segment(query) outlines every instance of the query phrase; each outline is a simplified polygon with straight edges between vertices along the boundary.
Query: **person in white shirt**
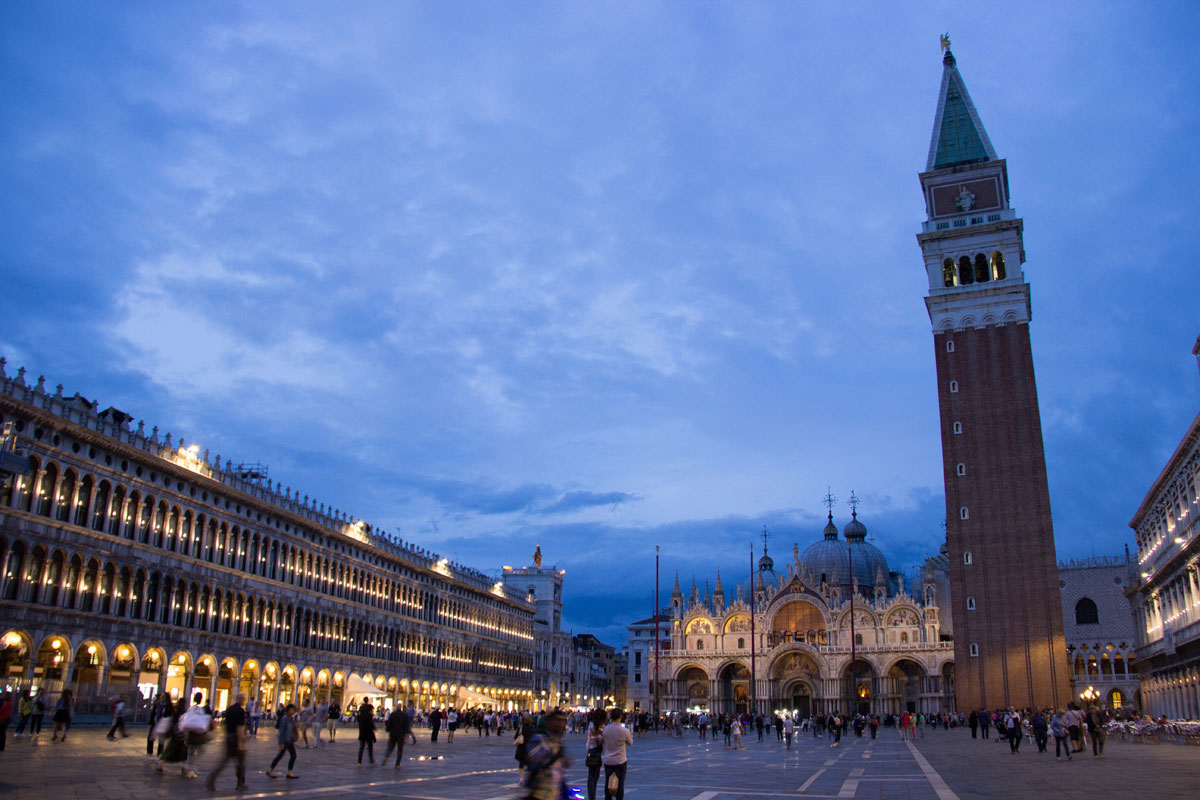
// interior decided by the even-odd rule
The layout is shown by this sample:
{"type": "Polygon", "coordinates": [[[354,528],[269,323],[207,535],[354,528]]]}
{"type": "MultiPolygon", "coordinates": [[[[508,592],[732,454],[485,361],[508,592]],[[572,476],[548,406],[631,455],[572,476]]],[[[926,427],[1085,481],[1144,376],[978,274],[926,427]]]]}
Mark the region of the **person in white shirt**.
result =
{"type": "Polygon", "coordinates": [[[605,800],[623,800],[627,763],[626,747],[633,745],[633,737],[625,726],[621,724],[623,713],[621,709],[613,708],[609,716],[610,721],[603,731],[604,745],[602,759],[605,770],[605,800]]]}
{"type": "Polygon", "coordinates": [[[795,724],[791,714],[785,716],[783,722],[783,729],[786,745],[786,749],[790,750],[795,724]]]}

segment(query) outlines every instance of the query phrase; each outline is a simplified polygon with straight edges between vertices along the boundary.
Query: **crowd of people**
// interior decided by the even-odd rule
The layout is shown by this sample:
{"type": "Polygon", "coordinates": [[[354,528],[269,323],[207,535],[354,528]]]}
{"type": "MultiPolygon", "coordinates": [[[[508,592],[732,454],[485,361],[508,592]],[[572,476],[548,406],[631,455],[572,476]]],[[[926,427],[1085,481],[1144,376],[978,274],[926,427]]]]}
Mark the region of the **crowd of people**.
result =
{"type": "MultiPolygon", "coordinates": [[[[902,740],[916,740],[937,729],[969,728],[972,739],[1007,743],[1011,753],[1018,754],[1023,740],[1034,743],[1039,753],[1048,752],[1049,740],[1054,738],[1056,759],[1070,761],[1090,744],[1094,758],[1104,758],[1105,732],[1113,717],[1104,707],[1084,709],[1074,702],[1061,709],[1018,709],[976,710],[969,713],[829,714],[810,715],[689,712],[654,715],[643,710],[626,716],[620,708],[545,712],[494,712],[484,707],[460,711],[453,706],[424,713],[413,707],[382,708],[366,696],[342,709],[336,702],[289,704],[266,710],[241,695],[222,714],[214,714],[202,693],[174,700],[164,692],[150,704],[145,751],[159,773],[177,770],[182,778],[198,778],[199,759],[209,747],[216,747],[217,758],[205,781],[211,790],[229,763],[234,762],[237,789],[246,789],[246,752],[248,740],[264,735],[273,737],[277,749],[266,773],[269,778],[297,779],[297,747],[318,748],[334,743],[347,726],[358,736],[357,766],[375,767],[375,745],[380,731],[388,740],[382,759],[401,769],[406,742],[417,743],[416,727],[427,726],[431,743],[453,743],[455,735],[473,731],[478,738],[510,735],[525,800],[557,800],[565,794],[564,775],[572,760],[563,740],[566,733],[583,734],[588,800],[596,800],[603,772],[603,800],[624,800],[628,747],[651,731],[681,738],[689,731],[702,741],[723,737],[724,747],[739,751],[750,736],[761,742],[772,735],[790,751],[796,736],[825,737],[834,749],[848,736],[877,738],[882,729],[894,730],[902,740]],[[286,756],[284,773],[276,771],[286,756]]],[[[74,713],[74,699],[67,689],[51,702],[36,689],[14,696],[0,693],[0,750],[4,749],[9,721],[17,719],[15,738],[41,736],[45,714],[50,713],[53,726],[52,742],[67,741],[74,713]]],[[[125,701],[114,697],[108,739],[127,738],[125,701]]]]}

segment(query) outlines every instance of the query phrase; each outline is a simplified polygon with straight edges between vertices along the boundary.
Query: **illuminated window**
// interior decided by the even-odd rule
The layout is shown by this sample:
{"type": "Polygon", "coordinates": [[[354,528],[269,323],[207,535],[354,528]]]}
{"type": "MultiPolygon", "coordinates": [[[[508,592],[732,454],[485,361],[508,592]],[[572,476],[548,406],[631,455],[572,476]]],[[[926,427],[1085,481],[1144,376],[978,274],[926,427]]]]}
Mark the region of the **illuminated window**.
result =
{"type": "Polygon", "coordinates": [[[960,520],[969,520],[969,511],[968,507],[964,506],[960,508],[960,520]]]}
{"type": "Polygon", "coordinates": [[[950,393],[958,393],[958,381],[951,380],[949,385],[949,389],[950,393]]]}
{"type": "Polygon", "coordinates": [[[969,551],[965,551],[963,554],[963,561],[964,565],[969,565],[973,564],[973,554],[969,551]]]}
{"type": "Polygon", "coordinates": [[[947,340],[946,345],[946,352],[951,353],[955,352],[955,344],[953,340],[947,340]]]}

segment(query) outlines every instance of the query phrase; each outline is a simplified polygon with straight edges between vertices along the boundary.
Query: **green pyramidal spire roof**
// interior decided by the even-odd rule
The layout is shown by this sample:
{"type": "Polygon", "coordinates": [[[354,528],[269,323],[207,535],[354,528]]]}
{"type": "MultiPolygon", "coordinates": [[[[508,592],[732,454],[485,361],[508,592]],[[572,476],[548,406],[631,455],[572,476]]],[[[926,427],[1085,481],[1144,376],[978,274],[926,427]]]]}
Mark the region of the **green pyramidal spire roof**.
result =
{"type": "Polygon", "coordinates": [[[943,61],[944,69],[927,166],[927,171],[960,165],[993,160],[997,157],[956,65],[956,61],[951,51],[947,48],[943,61]]]}

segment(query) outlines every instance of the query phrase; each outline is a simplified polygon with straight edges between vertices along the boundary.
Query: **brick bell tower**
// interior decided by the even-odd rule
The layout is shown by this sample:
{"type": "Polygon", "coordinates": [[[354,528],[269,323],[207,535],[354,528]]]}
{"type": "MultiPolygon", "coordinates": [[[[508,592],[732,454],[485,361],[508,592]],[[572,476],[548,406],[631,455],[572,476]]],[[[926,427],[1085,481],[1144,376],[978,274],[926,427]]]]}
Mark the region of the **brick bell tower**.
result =
{"type": "Polygon", "coordinates": [[[926,303],[933,329],[940,410],[955,653],[958,711],[984,708],[1061,706],[1071,699],[1048,486],[1030,340],[1030,289],[1024,278],[1023,223],[1010,206],[1006,161],[998,158],[959,73],[947,38],[943,38],[944,68],[926,169],[920,176],[928,217],[918,238],[930,284],[926,303]]]}

